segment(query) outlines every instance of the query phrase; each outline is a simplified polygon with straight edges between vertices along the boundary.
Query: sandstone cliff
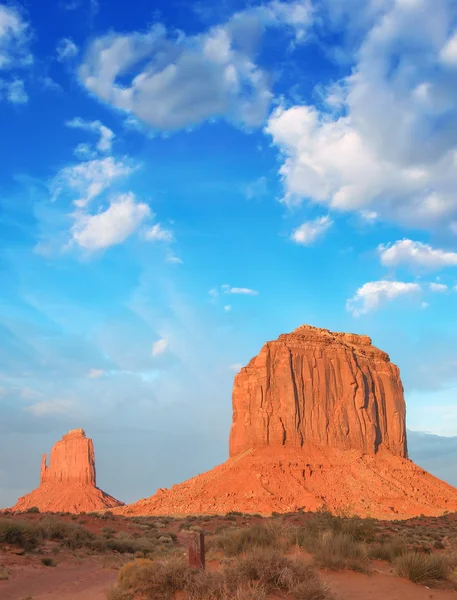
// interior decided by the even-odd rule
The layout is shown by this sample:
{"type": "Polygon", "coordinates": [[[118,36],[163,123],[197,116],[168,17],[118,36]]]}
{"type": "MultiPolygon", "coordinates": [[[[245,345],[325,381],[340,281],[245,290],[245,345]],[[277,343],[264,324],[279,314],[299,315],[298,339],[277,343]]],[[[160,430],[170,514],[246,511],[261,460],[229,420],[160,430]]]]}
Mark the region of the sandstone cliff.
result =
{"type": "Polygon", "coordinates": [[[115,507],[123,504],[96,487],[95,459],[93,441],[88,438],[82,429],[75,429],[70,431],[57,442],[51,450],[49,466],[46,461],[46,453],[42,457],[40,485],[37,489],[19,499],[13,510],[22,511],[32,507],[37,507],[42,512],[87,512],[115,507]]]}
{"type": "Polygon", "coordinates": [[[233,393],[233,422],[230,437],[230,457],[226,463],[169,489],[160,489],[150,498],[116,510],[124,514],[160,514],[225,513],[232,510],[262,514],[324,508],[380,518],[404,518],[421,514],[434,515],[457,510],[457,490],[427,473],[407,458],[404,396],[398,368],[391,363],[387,354],[373,346],[369,337],[335,332],[303,326],[266,344],[261,351],[235,378],[233,393]]]}
{"type": "Polygon", "coordinates": [[[230,456],[234,456],[248,449],[279,445],[302,447],[305,441],[321,446],[347,450],[357,450],[372,455],[385,448],[397,456],[406,457],[405,402],[398,368],[390,362],[388,355],[372,346],[370,337],[334,332],[303,325],[290,334],[281,336],[275,341],[266,343],[261,351],[235,378],[233,393],[233,421],[230,438],[230,456]]]}

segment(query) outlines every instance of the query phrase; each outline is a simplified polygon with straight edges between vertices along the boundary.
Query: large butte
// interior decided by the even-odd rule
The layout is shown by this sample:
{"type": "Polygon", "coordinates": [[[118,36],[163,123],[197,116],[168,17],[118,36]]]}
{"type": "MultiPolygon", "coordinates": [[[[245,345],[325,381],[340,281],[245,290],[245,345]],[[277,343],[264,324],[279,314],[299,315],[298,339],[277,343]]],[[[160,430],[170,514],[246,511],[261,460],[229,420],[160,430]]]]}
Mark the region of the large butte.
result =
{"type": "Polygon", "coordinates": [[[398,367],[391,363],[387,354],[373,346],[369,337],[329,331],[305,325],[264,345],[260,352],[235,377],[233,392],[233,418],[230,436],[230,457],[224,464],[169,489],[159,489],[154,496],[117,510],[125,514],[182,515],[196,513],[224,513],[235,510],[250,513],[290,512],[300,509],[313,511],[322,508],[381,518],[401,518],[423,514],[434,515],[457,510],[457,490],[426,472],[408,459],[405,420],[405,401],[398,367]]]}

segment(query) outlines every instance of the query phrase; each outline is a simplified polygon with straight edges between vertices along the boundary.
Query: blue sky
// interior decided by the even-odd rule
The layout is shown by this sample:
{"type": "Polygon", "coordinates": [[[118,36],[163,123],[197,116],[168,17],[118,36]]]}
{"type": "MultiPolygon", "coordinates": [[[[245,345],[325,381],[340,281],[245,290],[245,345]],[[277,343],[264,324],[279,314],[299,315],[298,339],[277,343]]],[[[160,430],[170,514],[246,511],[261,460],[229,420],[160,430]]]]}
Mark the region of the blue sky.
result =
{"type": "MultiPolygon", "coordinates": [[[[409,429],[444,436],[457,436],[456,386],[457,382],[457,100],[457,6],[453,0],[337,0],[156,2],[57,0],[51,3],[0,1],[0,505],[7,505],[37,484],[39,456],[68,429],[83,426],[96,442],[100,485],[128,502],[212,467],[226,458],[234,373],[259,351],[264,342],[304,324],[367,334],[400,366],[406,393],[409,429]]],[[[441,467],[440,476],[454,476],[441,467]]]]}

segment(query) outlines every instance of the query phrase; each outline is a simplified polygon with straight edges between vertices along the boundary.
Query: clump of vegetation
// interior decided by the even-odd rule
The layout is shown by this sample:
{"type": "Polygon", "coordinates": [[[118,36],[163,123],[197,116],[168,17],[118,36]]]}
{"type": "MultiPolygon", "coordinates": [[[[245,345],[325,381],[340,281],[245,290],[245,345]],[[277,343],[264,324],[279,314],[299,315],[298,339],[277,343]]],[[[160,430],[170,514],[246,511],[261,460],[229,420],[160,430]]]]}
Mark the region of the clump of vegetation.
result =
{"type": "Polygon", "coordinates": [[[40,513],[40,511],[38,507],[29,507],[25,512],[29,514],[35,514],[40,513]]]}
{"type": "Polygon", "coordinates": [[[396,538],[387,541],[377,542],[369,545],[368,550],[369,556],[371,558],[393,562],[395,558],[403,554],[407,551],[407,546],[401,539],[396,538]]]}
{"type": "Polygon", "coordinates": [[[51,567],[56,566],[56,565],[52,558],[48,557],[44,557],[41,559],[41,563],[45,566],[51,567]]]}
{"type": "Polygon", "coordinates": [[[279,591],[289,592],[298,600],[326,600],[330,598],[327,587],[321,583],[316,572],[300,559],[291,559],[272,548],[258,548],[227,561],[218,573],[192,570],[181,560],[153,561],[142,558],[127,564],[118,572],[117,585],[109,594],[109,600],[132,600],[137,597],[149,597],[158,600],[170,600],[178,590],[185,591],[188,600],[265,600],[270,592],[279,591]]]}
{"type": "Polygon", "coordinates": [[[30,551],[36,548],[40,539],[40,533],[35,523],[21,522],[8,519],[0,519],[0,542],[18,546],[26,551],[30,551]]]}
{"type": "Polygon", "coordinates": [[[426,554],[413,551],[414,552],[407,552],[398,557],[394,561],[394,566],[396,574],[409,579],[415,583],[429,584],[437,581],[446,579],[449,573],[450,569],[449,559],[445,556],[437,554],[426,554]]]}
{"type": "Polygon", "coordinates": [[[208,549],[218,549],[223,551],[226,556],[231,557],[256,548],[275,548],[279,551],[283,548],[283,544],[279,530],[275,527],[271,527],[261,524],[256,524],[248,528],[240,529],[226,529],[219,534],[208,538],[207,545],[208,549]]]}
{"type": "Polygon", "coordinates": [[[2,565],[0,565],[0,581],[8,580],[10,576],[11,573],[10,570],[2,565]]]}
{"type": "Polygon", "coordinates": [[[314,557],[317,563],[321,566],[333,569],[349,569],[357,571],[365,571],[368,563],[368,556],[366,546],[347,533],[334,533],[327,530],[317,541],[314,551],[314,557]]]}

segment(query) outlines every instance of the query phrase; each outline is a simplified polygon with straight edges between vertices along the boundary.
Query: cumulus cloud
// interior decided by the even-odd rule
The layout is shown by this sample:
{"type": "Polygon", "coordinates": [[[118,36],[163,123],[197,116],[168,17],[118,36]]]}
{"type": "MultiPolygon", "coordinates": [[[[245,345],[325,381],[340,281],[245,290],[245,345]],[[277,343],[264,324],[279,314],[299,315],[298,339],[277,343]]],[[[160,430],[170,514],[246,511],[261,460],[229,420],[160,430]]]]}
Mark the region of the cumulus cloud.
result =
{"type": "Polygon", "coordinates": [[[457,266],[457,253],[434,248],[430,245],[408,239],[403,239],[392,244],[382,245],[378,245],[378,251],[381,259],[381,263],[386,266],[397,266],[402,265],[423,267],[434,270],[452,266],[457,266]]]}
{"type": "Polygon", "coordinates": [[[164,354],[168,349],[169,345],[167,340],[163,338],[160,339],[153,343],[152,352],[152,356],[158,356],[164,354]]]}
{"type": "Polygon", "coordinates": [[[429,284],[429,289],[431,292],[438,293],[444,293],[448,291],[448,286],[444,284],[433,282],[429,284]]]}
{"type": "MultiPolygon", "coordinates": [[[[146,230],[144,235],[145,239],[153,241],[159,241],[170,242],[174,240],[173,234],[171,231],[164,228],[158,223],[146,230]]],[[[168,262],[175,262],[177,261],[170,260],[168,262]]]]}
{"type": "Polygon", "coordinates": [[[307,198],[336,210],[353,211],[374,211],[380,216],[400,223],[425,228],[447,227],[450,221],[457,216],[457,105],[454,91],[457,84],[457,69],[452,61],[455,33],[448,34],[455,16],[455,6],[451,0],[443,0],[439,10],[424,1],[385,3],[373,26],[366,35],[356,56],[357,61],[352,73],[341,84],[342,109],[335,111],[308,105],[277,108],[270,117],[266,129],[282,153],[284,160],[280,171],[285,184],[284,202],[297,205],[307,198]]]}
{"type": "Polygon", "coordinates": [[[28,96],[23,79],[14,72],[19,69],[23,69],[32,65],[33,61],[33,57],[29,49],[29,45],[31,36],[29,24],[15,7],[0,4],[0,100],[5,100],[13,104],[25,104],[28,100],[28,96]]]}
{"type": "Polygon", "coordinates": [[[75,212],[75,220],[71,232],[73,241],[82,248],[90,251],[101,250],[124,241],[131,235],[150,214],[150,209],[148,205],[141,202],[137,202],[133,193],[129,192],[118,196],[111,200],[109,207],[105,211],[95,214],[88,214],[84,212],[75,212]]]}
{"type": "Polygon", "coordinates": [[[103,158],[99,158],[62,168],[51,183],[51,190],[53,199],[55,200],[64,194],[76,194],[77,196],[74,200],[74,204],[81,208],[86,206],[95,198],[99,196],[117,180],[127,176],[135,169],[128,159],[117,159],[111,156],[103,158]]]}
{"type": "Polygon", "coordinates": [[[133,115],[149,125],[160,130],[177,130],[210,119],[221,118],[238,125],[257,127],[263,124],[272,98],[269,77],[255,64],[256,41],[267,27],[285,27],[297,42],[303,40],[311,22],[311,7],[309,1],[282,2],[275,0],[269,3],[237,13],[225,24],[213,27],[204,33],[191,36],[170,33],[163,25],[157,24],[145,33],[133,32],[129,34],[111,33],[96,39],[90,44],[79,70],[79,77],[87,89],[101,99],[133,115]]]}
{"type": "Polygon", "coordinates": [[[76,117],[65,123],[68,127],[81,129],[93,132],[99,135],[99,140],[96,146],[97,150],[101,152],[110,152],[112,148],[112,144],[114,137],[114,132],[99,121],[87,121],[79,117],[76,117]]]}
{"type": "Polygon", "coordinates": [[[71,38],[62,38],[58,43],[56,48],[57,60],[60,62],[65,62],[73,58],[78,54],[79,50],[77,46],[71,38]]]}
{"type": "Polygon", "coordinates": [[[298,244],[307,246],[312,244],[319,238],[323,236],[332,225],[332,221],[329,216],[324,216],[314,220],[305,222],[291,233],[291,239],[298,244]]]}
{"type": "Polygon", "coordinates": [[[248,295],[255,296],[253,295],[258,295],[258,291],[248,288],[232,287],[226,284],[221,286],[221,289],[224,294],[248,295]]]}
{"type": "Polygon", "coordinates": [[[396,281],[380,280],[366,283],[359,288],[353,297],[347,300],[346,309],[356,317],[362,315],[379,308],[384,303],[403,296],[410,296],[418,294],[421,290],[419,284],[413,283],[408,283],[396,281]]]}
{"type": "Polygon", "coordinates": [[[0,70],[4,70],[19,67],[29,66],[33,61],[33,57],[29,50],[30,32],[29,24],[13,6],[7,6],[1,3],[0,8],[0,70]]]}
{"type": "Polygon", "coordinates": [[[50,415],[61,414],[65,414],[70,413],[74,406],[74,403],[71,401],[63,399],[57,399],[55,400],[41,401],[29,406],[25,407],[24,410],[33,414],[34,416],[39,417],[50,415]]]}
{"type": "Polygon", "coordinates": [[[22,79],[16,78],[10,81],[0,79],[0,99],[3,97],[11,103],[14,104],[26,104],[29,99],[28,95],[25,89],[25,85],[22,79]]]}

